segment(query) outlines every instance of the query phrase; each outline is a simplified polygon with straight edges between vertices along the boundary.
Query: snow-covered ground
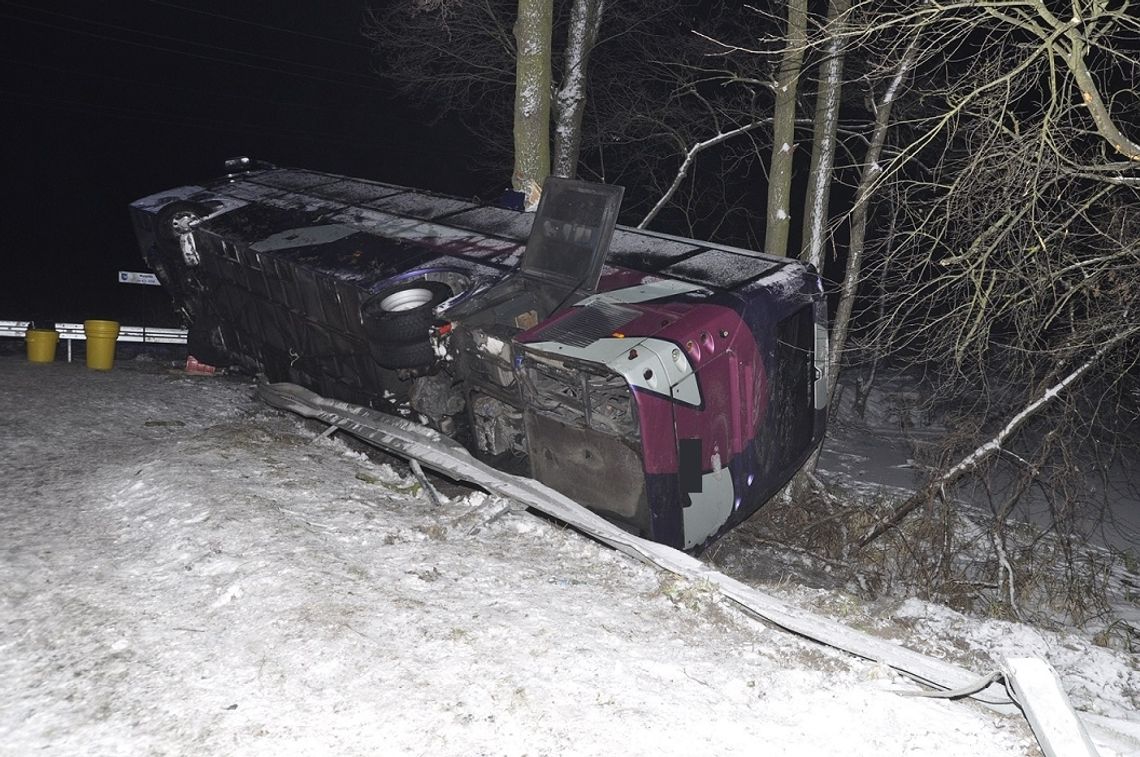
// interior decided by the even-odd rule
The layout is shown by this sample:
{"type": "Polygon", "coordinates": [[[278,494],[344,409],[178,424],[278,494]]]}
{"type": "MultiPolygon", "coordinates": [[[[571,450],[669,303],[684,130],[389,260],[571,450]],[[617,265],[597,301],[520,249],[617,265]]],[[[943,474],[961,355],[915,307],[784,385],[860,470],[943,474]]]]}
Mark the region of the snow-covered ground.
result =
{"type": "MultiPolygon", "coordinates": [[[[928,417],[929,396],[915,386],[921,383],[905,372],[891,373],[883,371],[871,391],[861,418],[853,408],[854,386],[841,384],[834,401],[838,408],[829,427],[820,462],[830,483],[866,489],[867,483],[886,492],[906,495],[924,481],[929,472],[913,459],[919,448],[932,448],[943,441],[948,432],[938,419],[928,417]]],[[[1131,554],[1132,559],[1140,561],[1140,455],[1133,430],[1130,434],[1120,433],[1116,454],[1106,468],[1096,454],[1072,462],[1085,470],[1083,504],[1089,511],[1080,523],[1095,544],[1131,554]],[[1123,444],[1130,435],[1134,443],[1123,444]]],[[[1015,478],[999,469],[985,481],[959,487],[956,495],[960,501],[988,510],[988,501],[1011,495],[1015,478]]],[[[1019,498],[1014,518],[1048,529],[1054,522],[1048,500],[1033,492],[1019,498]]],[[[1016,443],[1010,443],[1006,459],[1018,473],[1023,459],[1016,452],[1016,443]]],[[[1087,451],[1104,454],[1094,439],[1087,451]]]]}
{"type": "MultiPolygon", "coordinates": [[[[709,588],[666,576],[513,505],[453,486],[437,508],[403,466],[375,457],[254,400],[250,383],[227,377],[192,377],[154,360],[120,360],[111,373],[88,372],[81,363],[37,365],[0,355],[0,453],[5,474],[0,496],[0,754],[264,754],[568,755],[669,754],[1021,755],[1038,753],[1025,722],[971,704],[900,696],[911,684],[890,671],[787,635],[744,616],[709,588]]],[[[1039,653],[1053,661],[1078,707],[1118,718],[1137,719],[1138,661],[1127,654],[1011,623],[979,622],[915,600],[868,608],[839,593],[785,585],[774,588],[796,601],[948,658],[978,649],[1039,653]]]]}

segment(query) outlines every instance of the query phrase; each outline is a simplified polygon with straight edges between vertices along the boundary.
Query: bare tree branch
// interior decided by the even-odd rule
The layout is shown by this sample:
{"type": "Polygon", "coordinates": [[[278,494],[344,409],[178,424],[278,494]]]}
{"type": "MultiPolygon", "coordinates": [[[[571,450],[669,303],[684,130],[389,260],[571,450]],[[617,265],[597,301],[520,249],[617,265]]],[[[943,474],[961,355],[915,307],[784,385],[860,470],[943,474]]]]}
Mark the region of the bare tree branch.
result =
{"type": "Polygon", "coordinates": [[[761,119],[727,131],[721,132],[710,138],[696,143],[689,148],[670,185],[637,225],[638,229],[644,229],[673,198],[676,192],[687,176],[697,155],[703,151],[720,144],[735,137],[771,123],[771,119],[761,119]]]}
{"type": "Polygon", "coordinates": [[[858,548],[862,549],[898,524],[902,519],[937,492],[942,491],[966,474],[977,468],[982,461],[998,452],[1009,438],[1046,405],[1055,399],[1067,388],[1080,379],[1102,359],[1113,348],[1140,333],[1140,328],[1132,328],[1106,341],[1087,359],[1058,381],[1045,389],[1042,393],[1011,417],[1008,421],[993,437],[926,484],[924,488],[893,509],[890,514],[866,534],[858,543],[858,548]]]}

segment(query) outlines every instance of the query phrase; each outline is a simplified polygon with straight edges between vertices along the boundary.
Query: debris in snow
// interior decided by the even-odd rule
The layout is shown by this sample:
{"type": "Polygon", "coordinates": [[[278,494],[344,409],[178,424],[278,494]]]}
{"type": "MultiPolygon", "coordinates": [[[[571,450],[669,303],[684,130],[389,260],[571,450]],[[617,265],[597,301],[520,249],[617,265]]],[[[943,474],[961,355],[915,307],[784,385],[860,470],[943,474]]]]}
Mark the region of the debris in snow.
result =
{"type": "Polygon", "coordinates": [[[440,506],[442,502],[439,494],[431,484],[418,461],[413,459],[409,461],[410,468],[433,505],[440,506]]]}
{"type": "MultiPolygon", "coordinates": [[[[0,552],[1,735],[10,754],[280,753],[580,754],[747,753],[766,743],[786,754],[1024,755],[1034,747],[1023,724],[967,705],[900,698],[882,687],[898,685],[897,675],[758,625],[696,588],[663,588],[658,573],[543,519],[509,515],[513,507],[475,492],[426,508],[411,476],[352,452],[336,437],[309,444],[315,430],[252,401],[250,385],[227,375],[207,382],[124,360],[104,375],[64,362],[35,367],[16,357],[0,357],[0,411],[6,486],[0,494],[0,517],[6,536],[0,552]],[[186,425],[177,429],[144,426],[147,417],[178,417],[186,425]]],[[[1102,678],[1121,676],[1132,663],[1104,649],[1102,678]]],[[[1113,700],[1107,709],[1135,709],[1113,700]]]]}
{"type": "Polygon", "coordinates": [[[215,366],[200,362],[192,355],[187,357],[185,365],[185,370],[187,373],[203,375],[213,375],[217,370],[215,366]]]}

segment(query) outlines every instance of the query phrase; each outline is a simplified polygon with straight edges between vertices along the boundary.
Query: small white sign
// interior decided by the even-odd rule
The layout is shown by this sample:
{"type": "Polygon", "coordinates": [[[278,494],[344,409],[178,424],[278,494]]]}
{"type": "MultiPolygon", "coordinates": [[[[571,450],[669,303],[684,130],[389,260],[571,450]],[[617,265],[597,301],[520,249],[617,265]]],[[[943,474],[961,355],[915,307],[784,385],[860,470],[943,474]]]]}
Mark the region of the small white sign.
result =
{"type": "Polygon", "coordinates": [[[160,282],[154,274],[145,272],[119,271],[118,276],[119,283],[148,285],[155,286],[161,286],[160,282]]]}

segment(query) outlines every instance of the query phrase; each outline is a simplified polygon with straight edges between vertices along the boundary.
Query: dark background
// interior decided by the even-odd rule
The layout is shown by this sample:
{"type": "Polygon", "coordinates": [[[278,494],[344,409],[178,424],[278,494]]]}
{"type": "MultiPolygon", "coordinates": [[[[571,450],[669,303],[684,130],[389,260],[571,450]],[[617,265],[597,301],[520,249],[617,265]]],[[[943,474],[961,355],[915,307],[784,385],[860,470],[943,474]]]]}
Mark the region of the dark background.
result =
{"type": "MultiPolygon", "coordinates": [[[[458,128],[435,123],[397,99],[373,71],[373,54],[361,31],[365,2],[358,0],[336,4],[259,0],[117,0],[113,3],[71,1],[47,4],[0,0],[0,28],[5,29],[2,51],[3,175],[0,217],[0,319],[75,322],[90,318],[114,319],[134,325],[178,325],[162,288],[117,283],[118,270],[145,271],[129,221],[127,205],[138,197],[222,175],[224,158],[244,155],[282,165],[298,166],[469,195],[495,191],[499,177],[478,176],[465,157],[473,148],[458,128]]],[[[500,179],[509,181],[509,165],[500,179]]]]}

